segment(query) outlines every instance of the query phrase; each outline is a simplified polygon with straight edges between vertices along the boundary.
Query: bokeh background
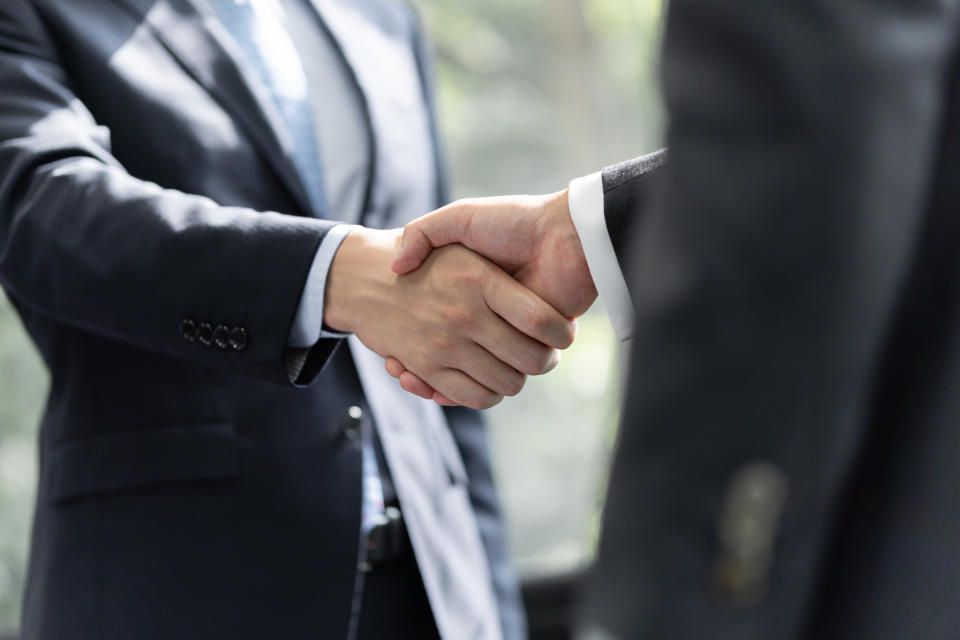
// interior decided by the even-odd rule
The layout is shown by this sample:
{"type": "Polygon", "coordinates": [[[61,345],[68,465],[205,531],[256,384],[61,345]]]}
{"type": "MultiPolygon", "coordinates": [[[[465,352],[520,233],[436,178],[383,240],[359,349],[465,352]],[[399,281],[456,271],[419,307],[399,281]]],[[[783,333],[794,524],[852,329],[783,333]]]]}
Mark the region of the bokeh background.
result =
{"type": "MultiPolygon", "coordinates": [[[[656,90],[655,63],[661,16],[661,0],[412,0],[422,11],[438,54],[440,114],[456,197],[519,193],[540,193],[560,190],[572,178],[656,148],[662,136],[662,118],[656,90]]],[[[601,309],[596,307],[580,321],[581,334],[554,373],[529,381],[524,393],[489,412],[497,473],[506,508],[513,551],[522,577],[535,578],[568,571],[589,562],[595,544],[606,472],[617,423],[624,356],[601,309]]],[[[48,383],[47,373],[11,307],[0,292],[0,631],[17,628],[34,494],[37,426],[48,383]]]]}

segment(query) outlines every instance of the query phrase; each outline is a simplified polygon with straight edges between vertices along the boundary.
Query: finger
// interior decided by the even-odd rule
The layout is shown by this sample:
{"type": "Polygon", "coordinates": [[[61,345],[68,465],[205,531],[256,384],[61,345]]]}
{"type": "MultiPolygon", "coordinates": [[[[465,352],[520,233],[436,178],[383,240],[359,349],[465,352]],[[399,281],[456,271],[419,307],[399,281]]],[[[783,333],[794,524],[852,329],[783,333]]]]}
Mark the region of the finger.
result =
{"type": "Polygon", "coordinates": [[[433,399],[436,391],[416,375],[405,370],[399,377],[399,381],[403,389],[412,394],[428,400],[433,399]]]}
{"type": "Polygon", "coordinates": [[[437,392],[420,378],[407,370],[396,358],[389,357],[386,362],[386,366],[390,375],[398,379],[402,388],[411,393],[425,399],[435,399],[440,398],[446,401],[450,406],[455,406],[449,400],[437,392]]]}
{"type": "Polygon", "coordinates": [[[470,223],[470,207],[463,200],[426,215],[405,225],[400,245],[392,265],[392,271],[401,275],[419,267],[434,248],[458,242],[465,238],[470,223]]]}
{"type": "Polygon", "coordinates": [[[433,398],[436,403],[442,406],[447,407],[453,407],[458,405],[436,391],[433,398]]]}
{"type": "Polygon", "coordinates": [[[390,375],[395,378],[399,378],[406,369],[395,357],[389,356],[385,362],[385,368],[390,375]]]}
{"type": "Polygon", "coordinates": [[[526,376],[494,356],[487,350],[476,344],[471,343],[462,345],[451,359],[456,361],[447,362],[448,366],[458,369],[470,377],[482,386],[499,395],[506,396],[516,396],[522,389],[526,380],[526,376]]]}
{"type": "Polygon", "coordinates": [[[560,352],[526,335],[495,314],[492,314],[492,322],[484,327],[474,339],[477,344],[488,352],[494,358],[501,361],[524,375],[543,375],[556,367],[560,360],[560,352]]]}
{"type": "Polygon", "coordinates": [[[486,409],[496,405],[503,399],[503,395],[497,394],[481,385],[466,374],[458,370],[447,368],[432,373],[425,381],[454,404],[461,405],[480,410],[486,409]]]}
{"type": "Polygon", "coordinates": [[[491,309],[519,331],[544,344],[557,349],[565,349],[571,345],[576,335],[576,330],[573,323],[536,295],[505,273],[498,270],[486,282],[484,289],[484,298],[491,309]]]}
{"type": "Polygon", "coordinates": [[[395,358],[391,356],[387,358],[385,365],[388,372],[392,377],[397,378],[402,388],[412,394],[428,400],[433,399],[436,391],[415,375],[411,373],[395,358]]]}

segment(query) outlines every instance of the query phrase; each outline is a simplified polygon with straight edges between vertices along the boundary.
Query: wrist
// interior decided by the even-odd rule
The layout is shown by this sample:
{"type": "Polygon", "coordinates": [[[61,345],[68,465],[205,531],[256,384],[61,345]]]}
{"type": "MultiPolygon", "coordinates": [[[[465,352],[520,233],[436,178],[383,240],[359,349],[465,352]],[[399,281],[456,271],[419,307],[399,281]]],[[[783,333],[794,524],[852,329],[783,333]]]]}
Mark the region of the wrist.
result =
{"type": "Polygon", "coordinates": [[[546,197],[543,208],[543,213],[545,221],[545,232],[550,233],[579,245],[580,240],[572,219],[569,204],[569,189],[565,189],[546,197]]]}
{"type": "MultiPolygon", "coordinates": [[[[569,199],[569,189],[565,189],[547,197],[544,207],[544,216],[546,220],[544,234],[552,239],[551,243],[557,250],[562,247],[571,264],[582,265],[583,269],[587,270],[587,262],[581,237],[572,217],[569,199]]],[[[589,279],[588,294],[596,298],[596,291],[593,282],[589,279]]]]}
{"type": "Polygon", "coordinates": [[[343,240],[330,266],[324,296],[324,324],[335,331],[354,334],[362,331],[363,322],[375,316],[368,307],[374,301],[383,299],[384,290],[397,278],[389,268],[401,236],[401,230],[375,230],[358,226],[343,240]]]}
{"type": "Polygon", "coordinates": [[[544,293],[544,299],[552,304],[567,317],[577,317],[586,311],[597,297],[597,290],[589,269],[581,237],[574,223],[570,207],[570,192],[566,189],[545,197],[542,207],[538,244],[543,252],[551,257],[553,277],[537,285],[544,293]]]}

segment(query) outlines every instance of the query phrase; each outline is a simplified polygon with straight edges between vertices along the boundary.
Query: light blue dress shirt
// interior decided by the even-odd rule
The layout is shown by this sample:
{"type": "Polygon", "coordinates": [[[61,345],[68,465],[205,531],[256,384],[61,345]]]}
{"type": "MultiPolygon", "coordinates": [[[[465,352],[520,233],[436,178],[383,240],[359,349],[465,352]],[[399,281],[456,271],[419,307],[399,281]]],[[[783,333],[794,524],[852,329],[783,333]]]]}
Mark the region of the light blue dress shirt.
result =
{"type": "MultiPolygon", "coordinates": [[[[430,122],[411,40],[382,32],[375,21],[396,10],[391,0],[279,0],[285,14],[285,23],[306,68],[320,142],[329,204],[327,218],[356,224],[365,213],[367,226],[398,226],[433,209],[436,204],[436,166],[430,122]],[[371,100],[366,105],[349,69],[320,25],[311,3],[324,9],[330,18],[335,18],[345,55],[358,65],[358,80],[371,100]],[[361,211],[370,163],[377,164],[370,211],[361,211]],[[368,146],[357,142],[370,136],[364,116],[365,107],[376,129],[376,158],[370,158],[368,146]]],[[[288,344],[298,348],[313,346],[320,338],[343,337],[323,330],[323,305],[327,273],[341,242],[353,227],[347,224],[333,228],[324,239],[308,276],[288,344]]]]}
{"type": "MultiPolygon", "coordinates": [[[[339,207],[343,214],[359,219],[362,182],[369,160],[356,141],[369,139],[353,86],[330,41],[323,32],[315,9],[305,0],[205,0],[205,7],[215,15],[237,45],[252,76],[274,103],[293,140],[293,158],[315,209],[319,212],[330,206],[339,207]],[[353,155],[331,151],[356,150],[353,155]],[[312,62],[306,67],[301,63],[304,58],[312,62]],[[321,154],[321,148],[328,150],[326,159],[321,154]],[[332,169],[324,171],[325,159],[332,169]],[[324,87],[321,100],[319,87],[324,87]]],[[[328,232],[315,257],[288,344],[292,346],[308,346],[317,340],[322,329],[323,299],[326,272],[339,245],[351,227],[339,224],[328,232]]],[[[384,497],[371,432],[364,429],[363,453],[362,529],[367,532],[384,512],[384,497]]]]}
{"type": "MultiPolygon", "coordinates": [[[[371,160],[368,146],[358,142],[368,140],[371,133],[363,116],[363,99],[334,44],[322,28],[315,9],[308,0],[278,0],[279,16],[301,60],[310,61],[304,67],[323,168],[323,178],[327,202],[326,217],[355,224],[361,219],[366,180],[371,160]]],[[[332,228],[321,243],[308,276],[288,341],[289,347],[300,348],[310,347],[320,339],[344,336],[323,330],[323,307],[327,274],[340,244],[353,227],[348,223],[332,228]]]]}

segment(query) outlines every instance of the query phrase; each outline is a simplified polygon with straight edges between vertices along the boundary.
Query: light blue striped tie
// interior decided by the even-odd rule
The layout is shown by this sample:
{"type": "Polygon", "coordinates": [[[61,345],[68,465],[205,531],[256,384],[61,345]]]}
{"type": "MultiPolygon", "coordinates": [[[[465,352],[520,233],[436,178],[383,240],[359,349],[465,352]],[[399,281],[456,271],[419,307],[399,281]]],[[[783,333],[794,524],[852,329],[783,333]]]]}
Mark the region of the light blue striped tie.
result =
{"type": "MultiPolygon", "coordinates": [[[[326,204],[322,180],[322,169],[309,90],[300,58],[291,39],[283,26],[275,0],[209,0],[210,6],[223,26],[230,34],[243,54],[243,59],[269,93],[291,135],[293,144],[293,160],[316,211],[324,212],[326,204]]],[[[385,510],[382,486],[369,423],[364,425],[362,441],[363,479],[362,527],[367,532],[379,521],[385,510]]]]}
{"type": "Polygon", "coordinates": [[[220,22],[230,34],[242,52],[244,61],[270,95],[292,139],[292,160],[303,183],[315,212],[322,213],[326,208],[321,157],[319,151],[315,124],[305,72],[292,40],[284,28],[279,15],[280,9],[274,0],[209,0],[210,5],[220,22]]]}

